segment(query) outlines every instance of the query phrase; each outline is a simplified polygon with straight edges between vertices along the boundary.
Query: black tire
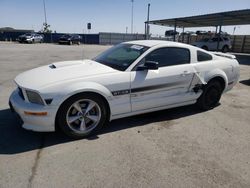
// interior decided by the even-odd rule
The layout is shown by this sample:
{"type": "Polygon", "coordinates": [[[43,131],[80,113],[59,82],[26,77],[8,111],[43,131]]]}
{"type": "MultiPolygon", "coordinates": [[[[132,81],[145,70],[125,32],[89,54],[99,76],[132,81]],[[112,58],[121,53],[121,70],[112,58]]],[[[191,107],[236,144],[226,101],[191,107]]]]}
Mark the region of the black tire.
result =
{"type": "Polygon", "coordinates": [[[197,106],[202,110],[208,110],[212,109],[217,106],[220,100],[222,93],[223,90],[221,85],[220,82],[216,81],[217,80],[213,80],[209,82],[205,85],[203,89],[203,93],[201,95],[198,99],[197,102],[197,106]]]}
{"type": "Polygon", "coordinates": [[[223,45],[222,52],[224,52],[225,53],[229,51],[229,48],[226,44],[224,47],[223,45]]]}
{"type": "Polygon", "coordinates": [[[202,49],[207,50],[208,50],[208,47],[206,46],[202,46],[202,49]]]}
{"type": "Polygon", "coordinates": [[[56,120],[58,128],[64,133],[68,136],[75,139],[79,139],[82,138],[95,134],[104,126],[108,119],[108,112],[106,104],[101,97],[95,94],[91,93],[92,94],[84,93],[82,94],[78,94],[71,97],[64,102],[58,110],[56,120]],[[84,133],[80,133],[73,130],[70,127],[67,122],[67,114],[73,104],[77,101],[79,101],[80,100],[91,100],[95,102],[100,108],[101,116],[99,122],[95,127],[94,129],[88,132],[84,133]]]}

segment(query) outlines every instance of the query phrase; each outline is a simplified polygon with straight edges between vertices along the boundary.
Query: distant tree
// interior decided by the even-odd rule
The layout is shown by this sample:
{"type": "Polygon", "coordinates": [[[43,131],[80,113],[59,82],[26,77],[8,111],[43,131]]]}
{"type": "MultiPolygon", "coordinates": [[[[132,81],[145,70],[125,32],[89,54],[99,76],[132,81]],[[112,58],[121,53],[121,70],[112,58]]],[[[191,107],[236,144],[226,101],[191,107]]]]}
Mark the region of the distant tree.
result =
{"type": "Polygon", "coordinates": [[[51,30],[50,29],[50,25],[47,23],[43,23],[43,29],[40,31],[43,33],[50,33],[53,31],[51,30]]]}

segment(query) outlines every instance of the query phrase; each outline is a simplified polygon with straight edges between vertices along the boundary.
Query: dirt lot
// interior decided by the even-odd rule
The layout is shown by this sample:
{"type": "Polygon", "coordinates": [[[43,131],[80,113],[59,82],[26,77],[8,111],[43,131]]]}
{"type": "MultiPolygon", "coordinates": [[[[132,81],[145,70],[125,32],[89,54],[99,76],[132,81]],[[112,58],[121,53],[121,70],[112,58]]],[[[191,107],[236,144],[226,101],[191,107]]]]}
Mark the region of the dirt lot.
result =
{"type": "Polygon", "coordinates": [[[221,105],[210,111],[204,112],[197,111],[194,106],[190,106],[157,112],[114,121],[98,135],[87,139],[77,140],[71,140],[58,133],[36,133],[23,130],[17,120],[11,113],[8,107],[8,98],[15,85],[12,81],[16,75],[28,69],[58,61],[93,57],[101,51],[108,48],[108,46],[89,45],[79,46],[65,46],[50,44],[30,44],[0,43],[0,187],[111,187],[209,187],[250,187],[250,79],[250,57],[241,57],[241,74],[240,81],[233,90],[222,96],[221,105]]]}

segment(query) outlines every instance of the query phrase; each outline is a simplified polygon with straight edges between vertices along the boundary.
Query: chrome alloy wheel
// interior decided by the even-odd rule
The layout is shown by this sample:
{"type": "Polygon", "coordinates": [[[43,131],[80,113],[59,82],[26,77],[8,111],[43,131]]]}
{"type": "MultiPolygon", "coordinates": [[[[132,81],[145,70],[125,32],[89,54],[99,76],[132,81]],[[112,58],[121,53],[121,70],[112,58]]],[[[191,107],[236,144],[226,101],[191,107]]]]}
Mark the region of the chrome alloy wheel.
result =
{"type": "Polygon", "coordinates": [[[100,122],[101,116],[101,110],[98,104],[92,100],[88,99],[82,99],[73,103],[70,107],[67,112],[66,119],[68,125],[70,129],[77,133],[87,133],[94,129],[98,124],[100,122]]]}

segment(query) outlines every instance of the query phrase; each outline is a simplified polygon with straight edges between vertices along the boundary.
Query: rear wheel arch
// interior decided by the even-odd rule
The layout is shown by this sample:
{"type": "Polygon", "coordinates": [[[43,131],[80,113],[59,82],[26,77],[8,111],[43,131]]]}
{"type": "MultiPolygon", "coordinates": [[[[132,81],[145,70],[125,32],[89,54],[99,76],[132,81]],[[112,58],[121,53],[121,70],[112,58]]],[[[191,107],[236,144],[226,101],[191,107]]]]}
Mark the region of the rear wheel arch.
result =
{"type": "Polygon", "coordinates": [[[228,83],[228,79],[227,75],[223,70],[219,68],[214,68],[216,69],[213,69],[205,74],[204,77],[204,81],[207,82],[207,83],[213,81],[211,80],[218,81],[220,83],[223,89],[223,92],[226,88],[228,83]]]}
{"type": "Polygon", "coordinates": [[[207,46],[205,45],[204,44],[201,48],[205,50],[209,50],[207,46]]]}
{"type": "Polygon", "coordinates": [[[217,76],[212,78],[206,83],[208,84],[203,85],[202,89],[202,93],[197,100],[196,105],[202,110],[209,110],[215,107],[219,102],[222,94],[225,88],[225,84],[226,84],[225,80],[221,77],[219,76],[217,76]]]}
{"type": "Polygon", "coordinates": [[[224,78],[220,76],[216,76],[212,78],[207,82],[210,82],[215,81],[219,82],[222,88],[222,90],[224,90],[226,86],[226,82],[224,78]]]}

